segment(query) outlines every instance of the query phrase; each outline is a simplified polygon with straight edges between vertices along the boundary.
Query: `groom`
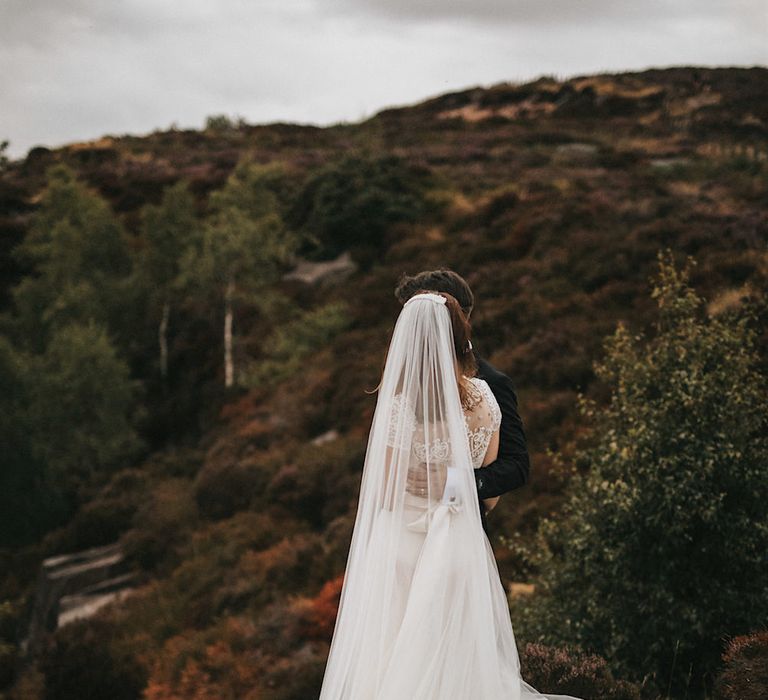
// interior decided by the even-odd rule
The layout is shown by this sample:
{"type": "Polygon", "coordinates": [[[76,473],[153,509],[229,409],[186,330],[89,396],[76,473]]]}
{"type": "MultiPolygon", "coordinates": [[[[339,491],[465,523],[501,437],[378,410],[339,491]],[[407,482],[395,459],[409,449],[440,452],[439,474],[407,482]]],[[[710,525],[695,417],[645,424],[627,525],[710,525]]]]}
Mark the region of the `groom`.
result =
{"type": "MultiPolygon", "coordinates": [[[[517,398],[511,379],[493,367],[473,349],[478,367],[477,376],[488,383],[502,411],[498,457],[494,462],[474,470],[483,529],[488,536],[487,513],[482,499],[495,497],[524,485],[529,479],[530,464],[523,424],[517,409],[517,398]]],[[[467,282],[459,274],[447,269],[420,272],[413,276],[403,275],[395,291],[395,296],[402,305],[417,291],[423,289],[451,294],[457,299],[468,319],[474,304],[474,296],[467,282]]],[[[409,480],[409,486],[415,488],[426,487],[426,473],[422,484],[416,476],[409,480]]]]}

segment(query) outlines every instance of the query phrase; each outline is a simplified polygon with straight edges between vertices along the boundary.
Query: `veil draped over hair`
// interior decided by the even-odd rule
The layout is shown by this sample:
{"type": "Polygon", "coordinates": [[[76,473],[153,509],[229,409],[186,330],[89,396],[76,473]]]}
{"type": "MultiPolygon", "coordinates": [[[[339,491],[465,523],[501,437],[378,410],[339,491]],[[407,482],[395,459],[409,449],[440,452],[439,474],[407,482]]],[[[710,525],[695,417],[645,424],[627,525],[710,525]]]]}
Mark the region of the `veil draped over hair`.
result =
{"type": "Polygon", "coordinates": [[[319,700],[525,700],[568,697],[540,694],[519,678],[519,661],[506,598],[493,553],[481,524],[467,428],[459,394],[451,320],[444,296],[421,292],[405,303],[393,331],[369,436],[356,515],[335,627],[319,700]],[[407,478],[409,471],[426,476],[426,488],[413,492],[407,478]]]}

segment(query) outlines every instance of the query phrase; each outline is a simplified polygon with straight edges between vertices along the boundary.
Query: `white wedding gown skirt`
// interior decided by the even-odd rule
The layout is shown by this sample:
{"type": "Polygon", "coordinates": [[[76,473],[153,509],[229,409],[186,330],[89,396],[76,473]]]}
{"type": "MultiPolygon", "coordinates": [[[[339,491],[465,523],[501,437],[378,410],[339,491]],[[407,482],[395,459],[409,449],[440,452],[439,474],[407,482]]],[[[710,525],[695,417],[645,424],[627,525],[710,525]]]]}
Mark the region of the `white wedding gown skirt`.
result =
{"type": "Polygon", "coordinates": [[[425,293],[405,303],[391,340],[368,443],[357,511],[334,632],[319,700],[522,700],[563,699],[569,696],[542,695],[521,679],[518,656],[507,600],[490,543],[482,528],[474,469],[482,467],[491,437],[498,433],[502,413],[487,383],[474,378],[465,385],[473,400],[461,404],[451,322],[444,298],[425,293]]]}
{"type": "MultiPolygon", "coordinates": [[[[390,605],[366,607],[368,619],[356,621],[361,634],[357,642],[354,664],[344,690],[339,687],[337,695],[330,692],[331,684],[325,686],[321,698],[345,698],[359,700],[575,700],[570,696],[539,693],[520,677],[519,659],[509,614],[508,604],[491,546],[484,532],[480,541],[473,537],[459,506],[443,503],[430,507],[427,500],[407,493],[398,528],[402,528],[390,605]],[[477,571],[468,571],[468,562],[475,558],[464,554],[479,552],[486,559],[487,585],[477,586],[477,571]]],[[[387,593],[381,588],[388,577],[378,570],[395,513],[383,509],[372,531],[367,565],[370,599],[387,600],[387,593]]]]}

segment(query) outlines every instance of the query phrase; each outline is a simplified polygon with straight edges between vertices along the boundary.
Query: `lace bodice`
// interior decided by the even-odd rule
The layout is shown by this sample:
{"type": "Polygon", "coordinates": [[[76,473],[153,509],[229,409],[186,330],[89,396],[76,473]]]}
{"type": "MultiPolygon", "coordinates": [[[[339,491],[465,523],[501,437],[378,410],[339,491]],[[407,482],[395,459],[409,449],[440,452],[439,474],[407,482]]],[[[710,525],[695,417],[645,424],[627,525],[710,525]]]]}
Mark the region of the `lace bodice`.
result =
{"type": "MultiPolygon", "coordinates": [[[[501,411],[497,401],[486,381],[473,376],[470,380],[473,388],[473,400],[470,408],[464,410],[464,419],[473,467],[477,468],[481,466],[493,435],[499,428],[501,421],[501,411]]],[[[394,397],[388,432],[388,445],[395,446],[396,435],[401,419],[406,430],[414,433],[411,446],[414,455],[419,462],[426,462],[428,457],[430,462],[448,462],[450,458],[450,445],[447,440],[436,438],[428,445],[424,442],[423,431],[418,425],[412,409],[408,410],[406,415],[402,417],[403,405],[402,396],[398,394],[394,397]]]]}
{"type": "Polygon", "coordinates": [[[468,411],[464,411],[464,419],[467,431],[473,465],[476,469],[481,466],[493,434],[499,429],[501,421],[501,411],[497,401],[490,387],[486,381],[475,377],[470,379],[478,390],[479,394],[478,402],[468,411]]]}

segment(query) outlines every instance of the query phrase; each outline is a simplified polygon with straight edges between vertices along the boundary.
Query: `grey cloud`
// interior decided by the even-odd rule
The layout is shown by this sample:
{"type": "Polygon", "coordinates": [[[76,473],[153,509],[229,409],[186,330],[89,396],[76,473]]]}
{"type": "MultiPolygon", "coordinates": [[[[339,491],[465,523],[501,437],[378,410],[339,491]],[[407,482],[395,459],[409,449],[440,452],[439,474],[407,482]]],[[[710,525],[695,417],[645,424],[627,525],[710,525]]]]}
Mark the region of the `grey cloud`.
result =
{"type": "Polygon", "coordinates": [[[718,0],[499,0],[320,0],[321,7],[339,12],[366,12],[382,16],[394,21],[431,20],[444,18],[493,22],[506,22],[524,25],[560,25],[567,21],[578,24],[621,20],[645,23],[649,22],[663,24],[665,20],[677,20],[681,18],[718,18],[753,23],[760,17],[766,18],[766,6],[763,0],[733,0],[726,2],[718,0]]]}
{"type": "Polygon", "coordinates": [[[0,140],[9,137],[14,158],[36,144],[54,145],[108,134],[143,133],[172,124],[200,127],[206,115],[223,112],[242,115],[251,122],[283,120],[317,123],[359,119],[385,107],[417,101],[448,90],[508,80],[528,79],[544,73],[560,75],[686,63],[717,65],[767,62],[763,0],[698,0],[653,0],[628,2],[545,0],[459,0],[439,2],[421,0],[221,0],[0,0],[0,140]]]}

